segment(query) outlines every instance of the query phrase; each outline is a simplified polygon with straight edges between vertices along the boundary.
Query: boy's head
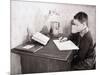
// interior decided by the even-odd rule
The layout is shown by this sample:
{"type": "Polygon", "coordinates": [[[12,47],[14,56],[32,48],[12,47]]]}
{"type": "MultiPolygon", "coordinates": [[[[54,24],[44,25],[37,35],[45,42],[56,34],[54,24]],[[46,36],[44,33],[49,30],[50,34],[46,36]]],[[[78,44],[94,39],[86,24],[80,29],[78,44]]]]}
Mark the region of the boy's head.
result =
{"type": "Polygon", "coordinates": [[[83,31],[88,25],[88,15],[84,12],[78,12],[74,17],[72,21],[72,30],[74,33],[83,31]]]}
{"type": "Polygon", "coordinates": [[[75,24],[82,24],[86,23],[87,26],[88,24],[88,15],[84,12],[79,12],[74,16],[73,20],[75,24]]]}

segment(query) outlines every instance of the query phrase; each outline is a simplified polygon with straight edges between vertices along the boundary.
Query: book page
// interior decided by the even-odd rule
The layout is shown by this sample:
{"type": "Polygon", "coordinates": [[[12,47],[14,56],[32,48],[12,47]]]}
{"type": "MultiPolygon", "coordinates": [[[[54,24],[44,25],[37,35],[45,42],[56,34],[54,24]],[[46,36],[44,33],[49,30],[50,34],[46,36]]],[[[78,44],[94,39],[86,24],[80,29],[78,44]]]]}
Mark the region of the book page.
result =
{"type": "Polygon", "coordinates": [[[33,45],[26,45],[22,48],[29,49],[35,46],[33,45]]]}
{"type": "Polygon", "coordinates": [[[59,50],[78,50],[79,49],[73,42],[69,40],[67,41],[61,42],[58,40],[53,40],[53,41],[56,45],[59,50]]]}
{"type": "Polygon", "coordinates": [[[33,39],[38,42],[44,45],[46,45],[50,38],[41,33],[38,32],[34,34],[32,38],[33,39]]]}

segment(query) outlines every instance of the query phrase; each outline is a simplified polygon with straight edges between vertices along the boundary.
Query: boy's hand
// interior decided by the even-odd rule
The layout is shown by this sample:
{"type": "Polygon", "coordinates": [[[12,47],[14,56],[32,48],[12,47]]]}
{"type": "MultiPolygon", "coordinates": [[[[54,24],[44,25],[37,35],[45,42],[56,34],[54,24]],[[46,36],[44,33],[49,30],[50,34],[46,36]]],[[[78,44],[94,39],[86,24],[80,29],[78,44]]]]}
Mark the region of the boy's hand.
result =
{"type": "Polygon", "coordinates": [[[59,40],[61,42],[67,41],[69,39],[66,37],[60,37],[59,40]]]}

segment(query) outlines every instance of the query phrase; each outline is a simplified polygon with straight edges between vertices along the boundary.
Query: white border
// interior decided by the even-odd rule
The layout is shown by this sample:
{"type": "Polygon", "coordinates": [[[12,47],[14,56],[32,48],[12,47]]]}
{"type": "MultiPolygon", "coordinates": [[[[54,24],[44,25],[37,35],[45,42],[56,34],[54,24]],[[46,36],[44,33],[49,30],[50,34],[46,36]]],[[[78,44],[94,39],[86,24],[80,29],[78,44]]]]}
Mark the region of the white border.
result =
{"type": "MultiPolygon", "coordinates": [[[[11,75],[9,74],[10,70],[10,0],[0,0],[0,61],[1,59],[0,64],[0,75],[11,75]]],[[[52,73],[41,73],[41,75],[63,75],[61,74],[66,75],[66,74],[69,75],[77,75],[75,74],[80,75],[80,74],[83,75],[92,75],[97,74],[99,73],[100,61],[99,57],[100,53],[99,55],[100,52],[98,44],[100,40],[99,41],[100,37],[99,39],[100,35],[99,37],[100,34],[99,33],[100,21],[99,23],[100,17],[99,19],[100,15],[100,9],[99,11],[100,4],[99,0],[98,1],[96,0],[26,0],[29,1],[36,1],[49,2],[64,3],[79,4],[85,4],[92,5],[96,5],[97,10],[96,15],[98,16],[96,16],[97,18],[96,19],[97,23],[96,21],[97,25],[96,24],[97,28],[97,31],[96,29],[97,35],[96,33],[97,37],[96,35],[97,39],[97,45],[96,43],[97,47],[96,46],[97,54],[97,70],[95,71],[76,71],[70,72],[72,71],[68,72],[60,72],[54,73],[56,72],[52,73]]],[[[38,75],[40,74],[35,74],[38,75]]]]}

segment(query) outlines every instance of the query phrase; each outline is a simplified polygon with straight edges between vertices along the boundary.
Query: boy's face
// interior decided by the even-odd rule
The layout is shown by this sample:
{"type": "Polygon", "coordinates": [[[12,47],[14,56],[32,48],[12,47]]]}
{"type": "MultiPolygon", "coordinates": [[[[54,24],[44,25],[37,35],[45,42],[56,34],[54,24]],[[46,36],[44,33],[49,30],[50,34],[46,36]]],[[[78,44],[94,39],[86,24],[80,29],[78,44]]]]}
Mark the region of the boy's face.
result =
{"type": "Polygon", "coordinates": [[[83,31],[86,27],[87,27],[85,21],[84,23],[80,23],[77,19],[73,19],[72,23],[73,21],[72,26],[72,33],[75,33],[83,31]]]}

